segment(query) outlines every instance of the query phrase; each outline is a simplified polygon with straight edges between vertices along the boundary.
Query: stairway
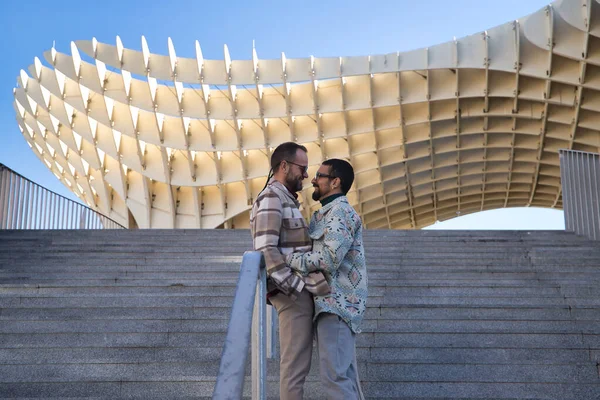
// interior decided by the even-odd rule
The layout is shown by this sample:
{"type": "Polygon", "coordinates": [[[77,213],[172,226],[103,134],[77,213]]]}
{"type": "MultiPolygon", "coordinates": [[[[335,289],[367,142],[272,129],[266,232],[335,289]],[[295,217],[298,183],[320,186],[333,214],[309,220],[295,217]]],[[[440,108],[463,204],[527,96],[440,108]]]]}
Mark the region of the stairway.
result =
{"type": "MultiPolygon", "coordinates": [[[[358,338],[357,349],[363,389],[367,398],[424,399],[600,399],[600,246],[570,233],[555,231],[365,231],[370,293],[364,331],[358,338]]],[[[121,231],[0,231],[0,398],[211,398],[242,254],[251,247],[250,234],[244,230],[125,230],[121,231]]],[[[319,399],[320,388],[316,361],[305,387],[307,398],[319,399]]],[[[278,398],[278,368],[276,359],[268,364],[270,398],[278,398]]]]}

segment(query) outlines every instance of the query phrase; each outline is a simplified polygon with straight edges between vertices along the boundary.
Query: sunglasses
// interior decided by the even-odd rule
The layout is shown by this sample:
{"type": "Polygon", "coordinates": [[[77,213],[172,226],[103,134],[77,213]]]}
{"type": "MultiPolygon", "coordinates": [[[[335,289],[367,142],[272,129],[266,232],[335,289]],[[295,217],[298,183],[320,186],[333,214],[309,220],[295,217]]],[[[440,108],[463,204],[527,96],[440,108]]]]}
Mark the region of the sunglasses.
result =
{"type": "Polygon", "coordinates": [[[318,179],[323,177],[333,179],[335,178],[335,176],[327,174],[324,174],[317,171],[315,175],[315,180],[319,180],[318,179]]]}
{"type": "Polygon", "coordinates": [[[302,165],[286,160],[285,160],[287,163],[295,165],[299,167],[303,175],[306,173],[307,173],[309,167],[307,166],[302,165]]]}

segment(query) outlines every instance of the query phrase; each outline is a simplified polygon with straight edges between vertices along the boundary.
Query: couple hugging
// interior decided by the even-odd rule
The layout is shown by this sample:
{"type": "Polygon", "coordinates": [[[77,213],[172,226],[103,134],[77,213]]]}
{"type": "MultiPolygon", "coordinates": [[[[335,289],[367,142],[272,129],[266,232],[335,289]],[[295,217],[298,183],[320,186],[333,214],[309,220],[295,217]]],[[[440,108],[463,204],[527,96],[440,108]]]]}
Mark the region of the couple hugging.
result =
{"type": "Polygon", "coordinates": [[[338,400],[363,399],[356,362],[355,337],[360,331],[367,300],[367,276],[360,218],[345,196],[355,180],[352,166],[344,160],[332,159],[324,161],[311,181],[314,189],[312,198],[321,203],[322,208],[314,213],[308,227],[300,211],[297,192],[302,189],[302,181],[308,177],[308,159],[306,147],[288,141],[278,146],[271,155],[272,176],[254,204],[251,213],[251,227],[254,249],[264,254],[268,278],[268,300],[277,310],[279,320],[280,360],[280,399],[303,399],[303,386],[310,369],[314,334],[317,343],[320,377],[325,398],[338,400]]]}

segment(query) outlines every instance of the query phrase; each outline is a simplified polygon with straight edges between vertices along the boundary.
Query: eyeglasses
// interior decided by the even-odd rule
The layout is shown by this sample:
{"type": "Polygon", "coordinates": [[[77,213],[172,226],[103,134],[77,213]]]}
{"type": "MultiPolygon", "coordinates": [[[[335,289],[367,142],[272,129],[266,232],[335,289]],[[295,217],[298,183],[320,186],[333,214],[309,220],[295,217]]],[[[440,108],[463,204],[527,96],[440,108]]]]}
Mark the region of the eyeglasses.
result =
{"type": "Polygon", "coordinates": [[[305,174],[307,172],[308,168],[308,166],[301,165],[287,160],[283,160],[285,161],[290,164],[291,164],[295,165],[299,167],[302,174],[305,174]]]}
{"type": "Polygon", "coordinates": [[[315,175],[315,180],[317,180],[322,177],[333,179],[335,178],[335,176],[327,174],[324,174],[317,171],[315,175]]]}

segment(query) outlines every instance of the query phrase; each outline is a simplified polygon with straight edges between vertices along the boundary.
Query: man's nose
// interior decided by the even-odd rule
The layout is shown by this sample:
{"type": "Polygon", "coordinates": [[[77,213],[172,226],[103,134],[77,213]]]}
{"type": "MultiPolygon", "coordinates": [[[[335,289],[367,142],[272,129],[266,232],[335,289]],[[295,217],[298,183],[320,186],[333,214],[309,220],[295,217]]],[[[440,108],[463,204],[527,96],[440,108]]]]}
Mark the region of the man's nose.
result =
{"type": "Polygon", "coordinates": [[[305,179],[309,177],[308,173],[309,172],[305,171],[303,173],[303,179],[305,179]]]}
{"type": "Polygon", "coordinates": [[[315,185],[316,181],[316,178],[313,177],[313,179],[311,179],[311,184],[315,185]]]}

